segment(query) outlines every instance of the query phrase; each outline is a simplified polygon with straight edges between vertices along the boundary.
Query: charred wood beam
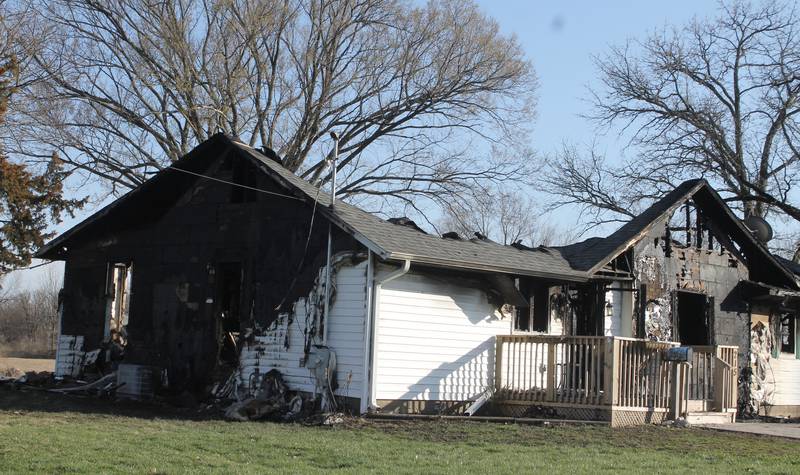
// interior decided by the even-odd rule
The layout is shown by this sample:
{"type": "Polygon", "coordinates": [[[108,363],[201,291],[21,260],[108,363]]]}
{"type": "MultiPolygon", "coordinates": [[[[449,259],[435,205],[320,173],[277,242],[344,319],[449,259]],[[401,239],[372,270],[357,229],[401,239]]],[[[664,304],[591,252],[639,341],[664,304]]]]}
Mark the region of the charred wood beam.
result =
{"type": "Polygon", "coordinates": [[[739,251],[731,239],[717,224],[710,220],[709,219],[708,224],[709,229],[713,232],[723,249],[726,250],[743,262],[746,263],[748,262],[744,255],[739,251]]]}
{"type": "Polygon", "coordinates": [[[633,280],[634,278],[632,274],[627,272],[615,272],[606,270],[602,270],[595,273],[595,277],[601,277],[612,278],[616,280],[633,280]]]}
{"type": "Polygon", "coordinates": [[[685,205],[686,235],[686,243],[687,247],[692,247],[691,219],[691,215],[690,208],[688,200],[685,205]]]}
{"type": "Polygon", "coordinates": [[[696,223],[695,221],[696,228],[696,244],[697,248],[701,249],[703,245],[703,221],[701,212],[700,212],[699,207],[696,211],[696,223]]]}
{"type": "Polygon", "coordinates": [[[671,229],[667,221],[666,226],[664,241],[664,246],[665,246],[664,250],[665,256],[667,258],[671,257],[672,251],[672,244],[671,229]]]}
{"type": "Polygon", "coordinates": [[[707,246],[708,250],[713,250],[714,246],[714,235],[712,231],[706,225],[706,227],[708,234],[708,242],[707,246]]]}

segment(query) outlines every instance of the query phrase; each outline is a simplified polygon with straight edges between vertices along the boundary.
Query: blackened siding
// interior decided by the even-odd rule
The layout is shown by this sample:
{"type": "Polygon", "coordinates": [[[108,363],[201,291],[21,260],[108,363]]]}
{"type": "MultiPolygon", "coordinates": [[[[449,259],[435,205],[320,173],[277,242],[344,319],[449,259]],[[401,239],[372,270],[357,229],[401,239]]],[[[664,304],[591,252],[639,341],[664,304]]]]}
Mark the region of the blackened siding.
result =
{"type": "MultiPolygon", "coordinates": [[[[230,185],[199,178],[175,203],[164,203],[169,209],[152,220],[130,216],[131,225],[106,229],[67,252],[65,292],[66,301],[61,334],[86,335],[85,349],[90,350],[98,346],[103,336],[105,305],[105,282],[108,262],[133,262],[133,270],[128,331],[129,340],[126,361],[167,367],[170,385],[175,389],[201,386],[211,379],[217,356],[217,338],[215,269],[219,263],[239,262],[243,271],[240,310],[242,327],[265,327],[279,314],[276,308],[283,300],[287,310],[298,297],[307,293],[325,256],[327,223],[318,211],[307,254],[303,258],[313,206],[297,200],[261,193],[253,193],[254,201],[233,203],[230,185]],[[303,270],[297,273],[302,260],[303,270]]],[[[232,171],[223,166],[220,158],[207,174],[226,180],[232,180],[232,171]]],[[[357,249],[357,244],[347,235],[336,232],[336,249],[357,249]]],[[[286,193],[259,174],[255,184],[259,189],[286,193]]]]}
{"type": "Polygon", "coordinates": [[[69,261],[65,267],[65,280],[63,318],[61,325],[61,333],[67,335],[84,335],[84,347],[95,348],[102,342],[104,328],[104,322],[102,318],[96,320],[95,315],[104,315],[106,302],[104,290],[106,275],[105,265],[100,265],[93,260],[69,261]]]}
{"type": "Polygon", "coordinates": [[[674,333],[671,327],[673,320],[673,291],[680,290],[697,292],[713,298],[713,312],[710,332],[711,344],[740,346],[740,357],[745,358],[749,345],[749,310],[740,292],[740,282],[749,279],[749,273],[745,264],[725,250],[712,250],[672,245],[669,258],[665,252],[665,222],[653,227],[652,231],[635,245],[635,266],[638,283],[646,286],[645,333],[647,337],[663,340],[674,340],[674,333]],[[666,326],[666,332],[654,334],[666,326]]]}

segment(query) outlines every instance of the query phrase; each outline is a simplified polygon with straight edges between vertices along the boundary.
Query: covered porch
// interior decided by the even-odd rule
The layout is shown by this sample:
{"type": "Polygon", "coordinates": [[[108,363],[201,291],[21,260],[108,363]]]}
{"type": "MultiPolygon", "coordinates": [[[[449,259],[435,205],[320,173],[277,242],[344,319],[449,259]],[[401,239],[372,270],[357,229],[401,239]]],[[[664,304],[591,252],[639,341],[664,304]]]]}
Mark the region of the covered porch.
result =
{"type": "Polygon", "coordinates": [[[642,339],[607,336],[500,335],[496,339],[493,404],[496,411],[509,416],[542,416],[607,421],[613,426],[657,423],[681,417],[691,422],[734,422],[737,409],[738,346],[691,346],[692,356],[686,361],[672,361],[667,358],[667,350],[681,345],[674,342],[658,342],[642,339]]]}

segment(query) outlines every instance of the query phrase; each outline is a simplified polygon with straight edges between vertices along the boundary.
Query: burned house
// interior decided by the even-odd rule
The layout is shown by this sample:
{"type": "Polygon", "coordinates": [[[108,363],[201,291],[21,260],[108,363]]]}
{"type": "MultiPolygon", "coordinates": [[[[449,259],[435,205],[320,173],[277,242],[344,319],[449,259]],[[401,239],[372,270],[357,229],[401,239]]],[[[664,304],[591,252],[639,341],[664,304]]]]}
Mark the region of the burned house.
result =
{"type": "MultiPolygon", "coordinates": [[[[783,321],[793,321],[793,297],[799,294],[796,277],[787,263],[778,261],[703,180],[688,181],[609,236],[561,247],[503,246],[482,237],[427,234],[408,219],[385,220],[338,200],[289,172],[273,152],[257,150],[219,133],[136,189],[47,244],[37,256],[66,261],[57,367],[58,375],[78,374],[89,360],[145,373],[154,384],[130,384],[127,392],[206,392],[216,383],[232,380],[236,396],[254,392],[266,373],[277,369],[291,390],[362,413],[373,411],[473,413],[487,408],[519,414],[534,407],[622,424],[712,412],[730,420],[743,404],[751,404],[752,327],[760,321],[771,335],[785,334],[783,321]],[[693,360],[675,364],[664,357],[666,350],[681,345],[694,347],[693,360]],[[332,239],[331,287],[326,289],[328,230],[332,239]],[[746,374],[740,395],[738,377],[746,374]]],[[[764,342],[771,352],[778,341],[770,335],[764,342]]],[[[772,386],[788,388],[793,382],[771,381],[772,386]]],[[[790,387],[787,394],[800,395],[800,388],[790,387]]]]}

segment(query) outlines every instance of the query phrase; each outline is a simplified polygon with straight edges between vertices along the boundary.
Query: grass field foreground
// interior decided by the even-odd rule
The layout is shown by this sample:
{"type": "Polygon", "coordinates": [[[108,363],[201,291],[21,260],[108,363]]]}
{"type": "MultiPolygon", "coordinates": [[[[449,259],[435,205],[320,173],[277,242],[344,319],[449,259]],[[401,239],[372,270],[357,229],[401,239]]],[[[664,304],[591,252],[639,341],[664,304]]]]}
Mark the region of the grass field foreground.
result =
{"type": "Polygon", "coordinates": [[[234,423],[217,420],[193,420],[101,403],[96,405],[91,401],[69,399],[59,396],[0,389],[0,471],[11,473],[75,472],[82,473],[307,473],[337,471],[352,473],[370,471],[389,473],[500,473],[542,471],[561,473],[633,472],[774,473],[800,473],[800,445],[796,441],[695,429],[644,427],[612,430],[606,427],[544,427],[444,421],[376,422],[353,419],[340,426],[326,427],[260,422],[234,423]]]}

